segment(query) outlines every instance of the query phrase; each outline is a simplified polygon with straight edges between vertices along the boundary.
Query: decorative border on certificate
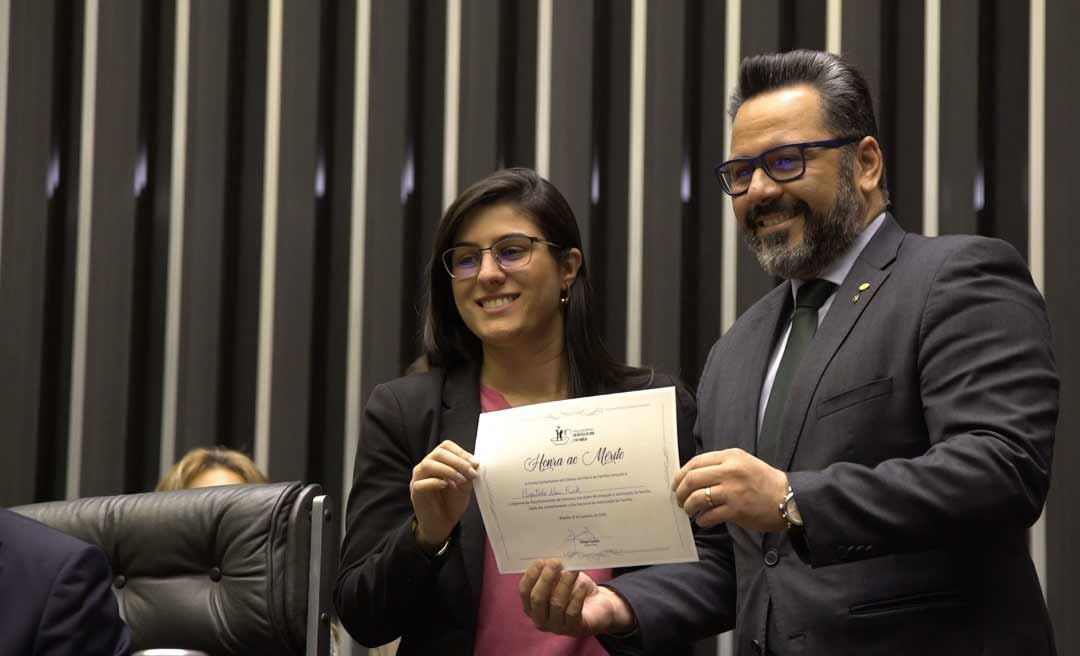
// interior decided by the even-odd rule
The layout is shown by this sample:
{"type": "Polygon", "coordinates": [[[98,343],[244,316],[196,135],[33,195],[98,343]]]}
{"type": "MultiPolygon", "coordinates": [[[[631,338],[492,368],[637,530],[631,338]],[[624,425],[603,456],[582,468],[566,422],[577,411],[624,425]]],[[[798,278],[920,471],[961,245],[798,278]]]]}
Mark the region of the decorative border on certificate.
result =
{"type": "Polygon", "coordinates": [[[546,403],[483,414],[479,423],[475,455],[481,463],[476,489],[478,503],[501,572],[521,572],[536,558],[560,558],[568,568],[604,568],[697,560],[697,554],[688,518],[678,506],[671,485],[678,466],[676,396],[672,387],[546,403]]]}

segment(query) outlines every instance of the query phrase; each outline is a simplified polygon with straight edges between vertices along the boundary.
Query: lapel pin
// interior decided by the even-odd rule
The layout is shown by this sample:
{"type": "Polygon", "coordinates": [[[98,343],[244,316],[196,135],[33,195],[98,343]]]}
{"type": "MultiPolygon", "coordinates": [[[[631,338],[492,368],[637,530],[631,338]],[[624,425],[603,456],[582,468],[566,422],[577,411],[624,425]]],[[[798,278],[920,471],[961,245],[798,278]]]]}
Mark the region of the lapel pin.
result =
{"type": "Polygon", "coordinates": [[[855,294],[851,299],[853,303],[857,303],[859,299],[859,294],[855,294]]]}
{"type": "Polygon", "coordinates": [[[870,285],[868,282],[864,282],[859,285],[858,289],[860,292],[865,291],[869,289],[870,285]]]}

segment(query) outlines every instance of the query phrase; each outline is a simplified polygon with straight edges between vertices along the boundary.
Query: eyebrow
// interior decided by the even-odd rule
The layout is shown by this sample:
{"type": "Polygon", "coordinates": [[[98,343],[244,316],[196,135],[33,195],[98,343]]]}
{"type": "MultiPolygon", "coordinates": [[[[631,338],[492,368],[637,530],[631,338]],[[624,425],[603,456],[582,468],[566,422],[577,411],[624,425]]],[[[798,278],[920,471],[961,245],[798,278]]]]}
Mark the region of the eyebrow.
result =
{"type": "MultiPolygon", "coordinates": [[[[520,232],[516,232],[512,233],[507,233],[496,238],[489,246],[511,237],[529,237],[531,236],[520,232]]],[[[479,243],[467,241],[459,241],[453,243],[452,247],[468,246],[479,247],[479,243]]]]}

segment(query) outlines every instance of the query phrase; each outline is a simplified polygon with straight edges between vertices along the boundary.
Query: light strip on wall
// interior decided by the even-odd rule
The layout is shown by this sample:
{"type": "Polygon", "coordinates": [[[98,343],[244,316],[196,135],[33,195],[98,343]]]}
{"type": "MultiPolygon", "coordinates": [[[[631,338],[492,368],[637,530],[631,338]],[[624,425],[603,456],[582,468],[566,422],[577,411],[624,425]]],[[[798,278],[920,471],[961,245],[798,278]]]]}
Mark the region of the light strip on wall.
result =
{"type": "Polygon", "coordinates": [[[362,348],[364,309],[363,305],[366,223],[366,198],[369,104],[369,60],[371,32],[371,0],[357,0],[355,59],[353,136],[352,153],[351,226],[346,392],[343,480],[342,500],[347,500],[351,487],[355,454],[359,443],[362,397],[362,348]]]}
{"type": "Polygon", "coordinates": [[[457,196],[458,176],[459,109],[462,8],[461,0],[447,0],[446,49],[445,65],[444,122],[443,206],[445,210],[457,196]]]}
{"type": "MultiPolygon", "coordinates": [[[[730,198],[725,196],[722,205],[722,234],[721,325],[721,334],[727,331],[736,319],[737,307],[737,279],[738,235],[733,206],[730,198]]],[[[725,23],[725,52],[724,85],[726,92],[723,113],[725,124],[722,159],[726,159],[731,153],[731,133],[732,123],[727,111],[726,102],[736,88],[741,57],[741,0],[727,0],[725,23]]],[[[735,656],[733,632],[729,631],[717,637],[717,652],[719,656],[735,656]]]]}
{"type": "Polygon", "coordinates": [[[256,397],[255,460],[262,471],[269,473],[270,427],[272,401],[273,354],[279,177],[280,153],[282,60],[283,36],[283,0],[270,0],[269,7],[267,60],[265,145],[263,192],[263,221],[256,397]]]}
{"type": "MultiPolygon", "coordinates": [[[[729,198],[725,196],[722,207],[722,268],[721,291],[721,333],[726,332],[735,321],[737,304],[737,245],[738,239],[736,221],[732,204],[729,198]]],[[[724,84],[727,92],[725,100],[734,92],[736,86],[740,61],[741,43],[741,0],[727,0],[726,10],[725,63],[724,84]]],[[[722,159],[726,159],[731,151],[731,121],[724,107],[725,127],[722,159]]]]}
{"type": "Polygon", "coordinates": [[[827,0],[826,9],[826,49],[831,53],[839,55],[842,53],[842,30],[843,0],[827,0]]]}
{"type": "Polygon", "coordinates": [[[10,0],[0,0],[0,261],[2,261],[3,209],[5,182],[6,143],[8,84],[8,72],[10,64],[10,29],[11,5],[10,0]]]}
{"type": "MultiPolygon", "coordinates": [[[[1030,8],[1029,103],[1029,264],[1035,285],[1045,296],[1045,115],[1046,25],[1046,0],[1031,0],[1030,8]]],[[[1046,508],[1030,531],[1030,550],[1043,592],[1046,597],[1047,572],[1046,508]]]]}
{"type": "Polygon", "coordinates": [[[553,0],[538,0],[537,70],[536,149],[536,172],[544,178],[550,178],[551,134],[552,57],[553,37],[553,17],[554,5],[553,0]]]}
{"type": "Polygon", "coordinates": [[[940,80],[941,0],[925,0],[924,97],[924,142],[923,165],[924,175],[923,220],[923,233],[928,236],[937,236],[939,232],[939,170],[940,80]]]}
{"type": "Polygon", "coordinates": [[[643,261],[644,185],[645,114],[647,35],[647,0],[634,0],[632,10],[631,63],[631,93],[629,151],[629,192],[628,223],[626,358],[629,365],[636,366],[641,364],[642,351],[643,261]]]}
{"type": "Polygon", "coordinates": [[[186,165],[188,117],[188,86],[190,63],[190,30],[191,0],[177,0],[173,98],[173,123],[170,186],[170,214],[167,289],[166,294],[165,338],[162,395],[162,410],[159,470],[162,477],[168,472],[176,458],[177,407],[181,318],[180,307],[182,287],[184,240],[184,219],[186,188],[186,165]]]}
{"type": "Polygon", "coordinates": [[[89,297],[89,286],[92,225],[96,83],[99,0],[86,0],[85,13],[82,83],[82,101],[78,213],[73,331],[66,493],[68,499],[80,497],[84,414],[89,297]]]}

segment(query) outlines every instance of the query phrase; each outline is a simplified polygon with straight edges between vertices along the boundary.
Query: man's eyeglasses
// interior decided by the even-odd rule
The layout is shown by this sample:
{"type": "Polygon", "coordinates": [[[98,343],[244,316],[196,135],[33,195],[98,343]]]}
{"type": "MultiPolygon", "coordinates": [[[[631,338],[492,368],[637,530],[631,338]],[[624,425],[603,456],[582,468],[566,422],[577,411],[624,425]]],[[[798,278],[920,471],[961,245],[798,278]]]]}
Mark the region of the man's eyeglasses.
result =
{"type": "Polygon", "coordinates": [[[863,138],[855,135],[835,139],[782,145],[767,150],[752,158],[739,158],[726,161],[713,168],[724,192],[734,197],[747,193],[756,169],[760,167],[773,180],[779,183],[800,179],[805,173],[805,150],[809,148],[838,148],[858,141],[863,138]]]}
{"type": "Polygon", "coordinates": [[[504,270],[520,268],[528,265],[531,260],[534,244],[538,242],[559,249],[558,245],[540,238],[521,235],[515,235],[498,240],[485,249],[472,246],[460,246],[446,250],[442,256],[444,266],[451,277],[457,279],[467,279],[475,276],[480,272],[484,251],[490,251],[499,267],[504,270]]]}

